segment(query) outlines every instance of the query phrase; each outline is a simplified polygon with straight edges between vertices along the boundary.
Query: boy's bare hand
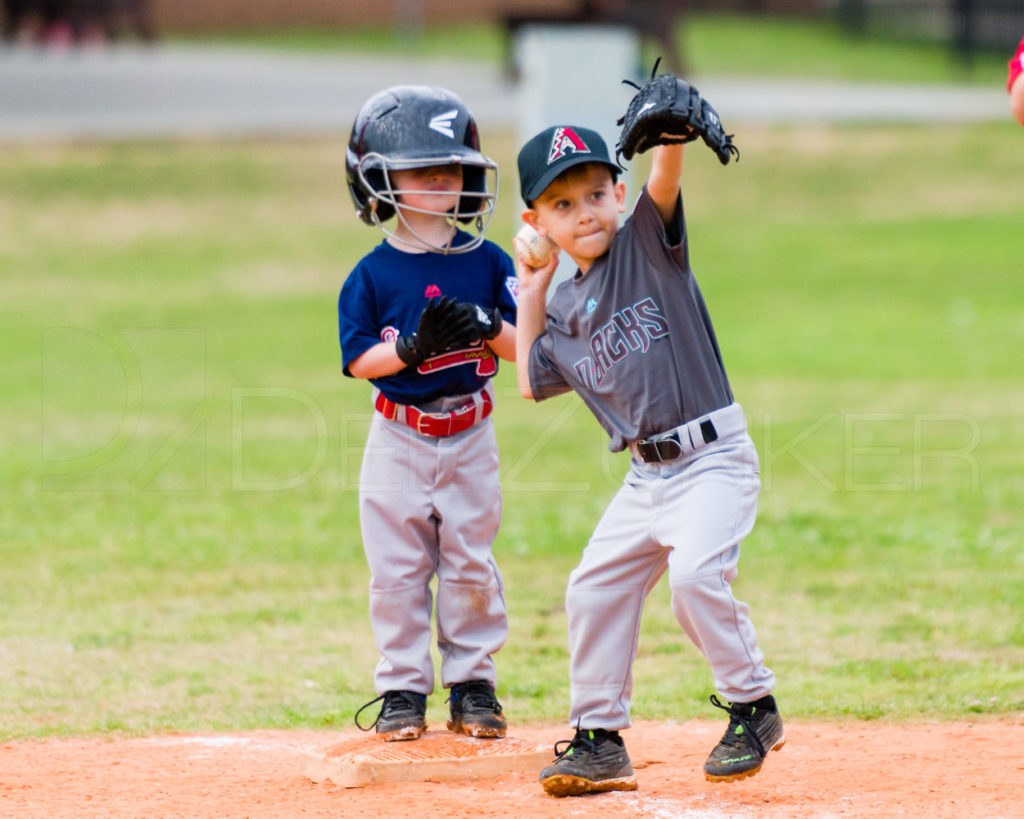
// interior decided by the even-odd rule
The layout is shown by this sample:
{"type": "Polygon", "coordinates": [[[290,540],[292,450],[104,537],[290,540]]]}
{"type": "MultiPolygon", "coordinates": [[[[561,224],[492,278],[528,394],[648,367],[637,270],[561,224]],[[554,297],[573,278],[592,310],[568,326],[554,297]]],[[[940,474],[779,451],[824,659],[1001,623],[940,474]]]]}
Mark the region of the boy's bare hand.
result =
{"type": "Polygon", "coordinates": [[[547,261],[551,255],[557,253],[559,249],[557,245],[547,234],[542,235],[530,224],[523,224],[513,239],[513,243],[516,255],[522,257],[530,266],[535,268],[542,267],[547,261]]]}
{"type": "Polygon", "coordinates": [[[539,267],[533,267],[522,257],[517,255],[516,260],[520,291],[520,295],[536,292],[543,293],[547,291],[559,263],[559,253],[553,253],[545,264],[539,267]]]}

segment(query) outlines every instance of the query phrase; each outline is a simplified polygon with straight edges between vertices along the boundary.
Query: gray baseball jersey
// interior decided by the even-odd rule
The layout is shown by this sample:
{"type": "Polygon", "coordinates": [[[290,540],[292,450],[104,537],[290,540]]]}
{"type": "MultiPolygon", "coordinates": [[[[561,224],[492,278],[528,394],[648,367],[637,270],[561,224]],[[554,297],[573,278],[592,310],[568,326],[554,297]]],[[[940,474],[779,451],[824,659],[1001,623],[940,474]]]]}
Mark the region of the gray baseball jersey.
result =
{"type": "Polygon", "coordinates": [[[771,692],[776,679],[764,663],[747,606],[733,597],[731,585],[738,571],[740,542],[753,528],[760,485],[756,450],[748,434],[742,409],[733,399],[707,309],[690,267],[681,201],[667,230],[646,189],[605,255],[585,274],[560,284],[549,304],[546,331],[531,347],[529,370],[533,395],[540,400],[575,389],[611,437],[611,450],[620,450],[640,439],[679,427],[682,454],[662,463],[644,463],[635,456],[622,486],[597,525],[567,586],[566,606],[569,622],[571,704],[570,725],[617,730],[630,726],[632,676],[644,600],[663,574],[668,573],[672,607],[679,625],[709,663],[717,691],[731,702],[751,702],[771,692]],[[711,423],[716,435],[701,437],[689,428],[711,423]]]}
{"type": "Polygon", "coordinates": [[[578,392],[611,438],[610,450],[620,451],[631,441],[661,432],[731,403],[733,398],[707,308],[690,266],[681,202],[671,229],[679,240],[675,245],[667,244],[663,222],[645,188],[632,214],[617,234],[607,254],[596,262],[585,276],[578,275],[558,285],[548,306],[547,331],[535,343],[530,356],[530,381],[534,396],[540,400],[572,390],[578,392]]]}

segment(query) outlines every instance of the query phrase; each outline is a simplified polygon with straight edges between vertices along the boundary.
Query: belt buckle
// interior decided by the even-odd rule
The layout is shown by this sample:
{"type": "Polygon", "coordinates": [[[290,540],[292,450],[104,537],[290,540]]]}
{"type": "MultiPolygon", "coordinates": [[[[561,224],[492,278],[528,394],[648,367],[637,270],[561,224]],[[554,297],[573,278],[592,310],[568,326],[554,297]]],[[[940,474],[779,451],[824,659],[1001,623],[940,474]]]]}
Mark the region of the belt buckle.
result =
{"type": "Polygon", "coordinates": [[[425,435],[432,437],[444,437],[425,431],[423,428],[424,421],[437,421],[450,420],[448,413],[427,413],[421,412],[417,420],[415,429],[418,434],[425,435]]]}
{"type": "Polygon", "coordinates": [[[679,457],[682,453],[682,448],[677,431],[672,431],[652,436],[636,443],[637,451],[645,463],[670,461],[679,457]]]}
{"type": "Polygon", "coordinates": [[[683,452],[679,437],[676,432],[672,432],[669,437],[662,440],[658,440],[655,444],[660,458],[663,462],[675,460],[681,456],[683,452]]]}

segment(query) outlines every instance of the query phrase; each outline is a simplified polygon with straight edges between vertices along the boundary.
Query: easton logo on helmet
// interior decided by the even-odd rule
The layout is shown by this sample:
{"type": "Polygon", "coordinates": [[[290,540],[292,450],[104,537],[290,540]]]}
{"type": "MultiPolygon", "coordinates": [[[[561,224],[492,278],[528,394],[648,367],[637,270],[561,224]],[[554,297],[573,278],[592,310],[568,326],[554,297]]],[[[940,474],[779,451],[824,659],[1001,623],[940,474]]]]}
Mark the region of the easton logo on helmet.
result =
{"type": "Polygon", "coordinates": [[[547,161],[549,165],[571,153],[591,153],[590,149],[578,134],[572,128],[563,126],[556,129],[553,135],[547,161]]]}
{"type": "Polygon", "coordinates": [[[458,116],[458,109],[453,109],[444,113],[436,115],[432,117],[428,126],[430,129],[450,138],[454,139],[455,135],[453,128],[453,121],[458,116]]]}

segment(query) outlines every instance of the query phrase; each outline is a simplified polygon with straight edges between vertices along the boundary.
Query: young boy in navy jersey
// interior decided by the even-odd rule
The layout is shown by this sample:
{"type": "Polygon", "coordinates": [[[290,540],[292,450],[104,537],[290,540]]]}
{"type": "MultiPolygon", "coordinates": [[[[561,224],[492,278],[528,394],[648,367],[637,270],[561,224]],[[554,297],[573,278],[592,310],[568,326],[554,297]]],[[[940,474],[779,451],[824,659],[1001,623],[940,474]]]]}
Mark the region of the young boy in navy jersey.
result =
{"type": "Polygon", "coordinates": [[[372,381],[374,412],[360,476],[360,519],[364,549],[371,572],[370,615],[380,656],[374,682],[381,708],[372,726],[385,741],[415,739],[425,731],[426,698],[435,685],[431,655],[432,579],[437,578],[436,623],[442,687],[451,689],[448,729],[478,737],[504,737],[507,724],[496,696],[497,680],[493,656],[506,641],[508,627],[502,580],[490,548],[499,528],[501,506],[497,445],[490,415],[494,401],[491,379],[501,358],[514,361],[517,280],[510,256],[483,237],[495,202],[487,181],[497,166],[480,153],[476,123],[464,103],[449,90],[423,86],[396,86],[376,94],[363,106],[354,125],[346,159],[350,192],[362,221],[380,227],[387,237],[358,263],[341,288],[338,310],[344,374],[372,381]]]}

